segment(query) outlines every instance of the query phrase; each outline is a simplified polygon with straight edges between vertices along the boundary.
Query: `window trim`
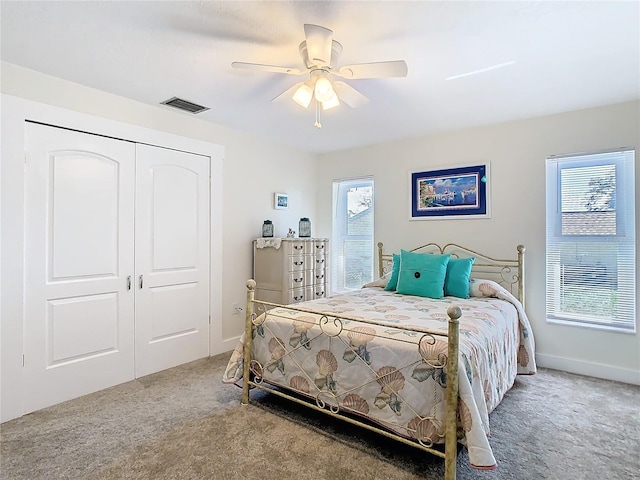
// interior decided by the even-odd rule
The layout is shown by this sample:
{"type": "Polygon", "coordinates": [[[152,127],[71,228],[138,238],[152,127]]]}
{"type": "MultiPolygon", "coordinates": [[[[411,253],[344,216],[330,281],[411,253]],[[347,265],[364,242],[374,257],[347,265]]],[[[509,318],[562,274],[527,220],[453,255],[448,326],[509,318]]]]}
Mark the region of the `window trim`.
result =
{"type": "Polygon", "coordinates": [[[340,245],[336,241],[338,238],[343,239],[367,239],[369,235],[349,235],[346,224],[339,227],[341,231],[336,231],[336,221],[338,217],[338,209],[341,204],[339,197],[338,199],[341,185],[349,188],[363,186],[371,186],[372,190],[372,206],[374,214],[371,236],[372,279],[376,279],[375,222],[375,183],[373,174],[363,176],[339,179],[332,180],[332,229],[331,240],[332,244],[331,253],[330,290],[332,294],[337,293],[342,293],[353,290],[345,288],[342,284],[342,289],[338,290],[338,286],[342,282],[338,282],[336,277],[340,272],[344,277],[344,271],[338,272],[339,265],[338,258],[340,245]]]}
{"type": "MultiPolygon", "coordinates": [[[[559,324],[595,330],[601,330],[619,333],[635,334],[638,328],[637,315],[637,283],[638,273],[637,264],[635,194],[637,188],[635,176],[635,148],[625,148],[547,157],[545,167],[546,204],[545,277],[545,316],[548,323],[559,324]],[[626,286],[623,290],[626,299],[630,300],[631,315],[627,316],[624,321],[618,322],[608,321],[602,317],[588,318],[584,315],[561,311],[557,303],[556,295],[562,296],[564,286],[549,285],[549,281],[555,274],[550,270],[560,267],[561,263],[550,259],[548,255],[560,255],[560,248],[561,243],[582,245],[610,243],[621,246],[628,242],[633,244],[631,268],[635,281],[633,286],[626,286]],[[562,169],[577,168],[600,165],[615,165],[616,177],[616,234],[594,235],[562,234],[562,169]],[[555,299],[550,301],[550,295],[555,299]]],[[[620,257],[620,250],[614,255],[617,262],[626,257],[620,257]]],[[[618,268],[616,274],[618,282],[621,274],[618,268]]]]}

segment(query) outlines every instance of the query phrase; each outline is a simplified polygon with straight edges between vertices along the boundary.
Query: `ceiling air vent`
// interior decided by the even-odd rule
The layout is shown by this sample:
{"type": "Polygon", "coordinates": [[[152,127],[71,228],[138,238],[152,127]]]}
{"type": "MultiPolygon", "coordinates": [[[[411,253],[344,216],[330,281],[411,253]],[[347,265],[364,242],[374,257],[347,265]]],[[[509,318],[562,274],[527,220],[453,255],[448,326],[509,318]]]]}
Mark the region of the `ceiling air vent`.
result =
{"type": "Polygon", "coordinates": [[[209,107],[205,107],[183,99],[177,97],[173,97],[165,101],[161,102],[161,104],[167,105],[181,110],[196,114],[210,109],[209,107]]]}

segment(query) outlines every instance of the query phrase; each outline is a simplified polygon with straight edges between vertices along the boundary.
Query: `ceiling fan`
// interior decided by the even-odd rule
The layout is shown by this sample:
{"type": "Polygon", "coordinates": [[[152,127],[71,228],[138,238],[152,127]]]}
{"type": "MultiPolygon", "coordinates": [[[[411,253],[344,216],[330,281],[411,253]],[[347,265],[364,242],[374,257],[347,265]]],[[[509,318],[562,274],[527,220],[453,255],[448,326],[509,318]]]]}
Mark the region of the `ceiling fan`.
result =
{"type": "Polygon", "coordinates": [[[338,61],[343,49],[342,45],[333,39],[333,31],[321,26],[310,24],[304,24],[305,40],[299,44],[299,51],[307,70],[289,67],[240,62],[233,62],[231,67],[235,68],[286,74],[299,76],[309,72],[309,79],[295,84],[284,92],[276,97],[271,101],[290,96],[297,103],[307,109],[314,99],[316,106],[316,119],[315,126],[321,128],[320,117],[320,107],[324,110],[336,107],[342,102],[353,108],[359,107],[368,103],[368,99],[353,87],[343,81],[333,80],[330,76],[336,76],[348,79],[363,79],[393,77],[405,77],[407,73],[407,66],[404,60],[378,62],[348,65],[337,68],[338,61]]]}

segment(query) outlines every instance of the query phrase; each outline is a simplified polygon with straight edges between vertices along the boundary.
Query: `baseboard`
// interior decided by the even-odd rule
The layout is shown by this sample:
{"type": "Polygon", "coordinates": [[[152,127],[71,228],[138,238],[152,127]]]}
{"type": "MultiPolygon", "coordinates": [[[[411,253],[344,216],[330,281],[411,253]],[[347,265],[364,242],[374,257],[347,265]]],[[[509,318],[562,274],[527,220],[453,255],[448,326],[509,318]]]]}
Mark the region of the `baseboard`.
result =
{"type": "Polygon", "coordinates": [[[222,353],[229,352],[233,350],[240,339],[241,335],[233,337],[219,341],[216,345],[212,345],[210,353],[210,356],[214,356],[222,353]]]}
{"type": "Polygon", "coordinates": [[[544,354],[536,353],[536,362],[538,366],[598,378],[617,381],[636,385],[640,385],[640,371],[605,365],[560,357],[544,354]]]}

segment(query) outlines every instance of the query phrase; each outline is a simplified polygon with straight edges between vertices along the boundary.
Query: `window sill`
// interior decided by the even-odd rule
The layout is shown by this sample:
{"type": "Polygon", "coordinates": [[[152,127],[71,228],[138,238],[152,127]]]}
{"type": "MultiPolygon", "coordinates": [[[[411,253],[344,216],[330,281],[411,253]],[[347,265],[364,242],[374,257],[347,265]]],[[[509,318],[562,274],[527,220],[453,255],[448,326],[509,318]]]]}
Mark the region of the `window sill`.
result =
{"type": "Polygon", "coordinates": [[[564,320],[555,318],[551,318],[547,317],[546,319],[547,323],[587,329],[592,330],[606,331],[615,333],[630,334],[635,335],[637,332],[635,325],[632,329],[619,327],[608,325],[597,324],[595,323],[581,322],[578,320],[564,320]]]}

